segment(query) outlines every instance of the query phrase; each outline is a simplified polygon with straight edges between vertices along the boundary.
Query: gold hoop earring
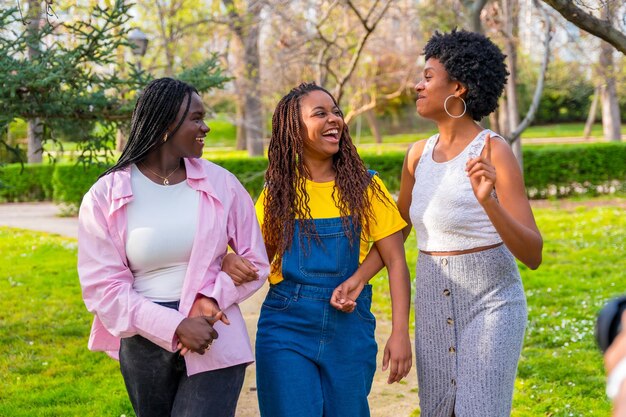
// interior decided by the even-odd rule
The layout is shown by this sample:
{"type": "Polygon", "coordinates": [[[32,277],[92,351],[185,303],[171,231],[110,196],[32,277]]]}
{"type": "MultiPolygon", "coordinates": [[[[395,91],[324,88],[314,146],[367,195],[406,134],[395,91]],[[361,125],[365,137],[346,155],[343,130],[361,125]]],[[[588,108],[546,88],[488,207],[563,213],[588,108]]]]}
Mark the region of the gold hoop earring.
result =
{"type": "Polygon", "coordinates": [[[452,118],[460,118],[464,116],[466,112],[467,108],[465,100],[463,98],[454,96],[455,95],[450,95],[445,99],[444,104],[444,109],[447,114],[452,118]],[[447,103],[450,98],[452,98],[452,97],[460,99],[462,102],[464,107],[463,112],[459,115],[455,116],[450,113],[447,107],[447,103]]]}
{"type": "Polygon", "coordinates": [[[163,138],[163,142],[166,142],[168,138],[168,134],[167,132],[163,138]]]}

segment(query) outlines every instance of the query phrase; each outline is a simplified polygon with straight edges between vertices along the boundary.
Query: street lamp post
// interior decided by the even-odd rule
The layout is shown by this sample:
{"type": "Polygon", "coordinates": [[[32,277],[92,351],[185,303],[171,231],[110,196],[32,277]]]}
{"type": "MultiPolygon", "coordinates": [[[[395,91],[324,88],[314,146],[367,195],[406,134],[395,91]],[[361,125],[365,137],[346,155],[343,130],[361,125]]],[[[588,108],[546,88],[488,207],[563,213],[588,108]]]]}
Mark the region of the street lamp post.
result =
{"type": "Polygon", "coordinates": [[[143,33],[140,29],[134,28],[136,29],[131,30],[128,36],[128,39],[131,45],[131,50],[133,54],[138,57],[137,61],[139,70],[141,70],[141,61],[140,57],[144,56],[146,52],[148,43],[148,39],[145,33],[143,33]]]}

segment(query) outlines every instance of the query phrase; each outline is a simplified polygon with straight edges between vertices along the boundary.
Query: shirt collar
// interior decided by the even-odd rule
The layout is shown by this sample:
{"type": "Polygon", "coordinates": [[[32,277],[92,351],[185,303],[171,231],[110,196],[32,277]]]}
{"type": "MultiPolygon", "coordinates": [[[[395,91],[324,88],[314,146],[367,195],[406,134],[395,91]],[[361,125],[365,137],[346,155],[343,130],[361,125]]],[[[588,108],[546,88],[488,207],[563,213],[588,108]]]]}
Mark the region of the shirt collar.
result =
{"type": "Polygon", "coordinates": [[[192,188],[205,192],[211,195],[216,195],[215,189],[211,182],[208,179],[212,165],[203,163],[200,159],[192,159],[184,158],[185,165],[187,176],[187,181],[192,188]]]}
{"type": "MultiPolygon", "coordinates": [[[[206,180],[209,175],[211,165],[204,164],[198,159],[183,158],[184,160],[188,183],[193,189],[200,190],[212,195],[216,194],[214,186],[211,183],[211,181],[206,180]]],[[[113,201],[119,203],[114,203],[115,209],[124,204],[127,200],[133,196],[130,179],[131,173],[131,167],[129,166],[123,169],[113,172],[111,176],[111,196],[113,201]]]]}

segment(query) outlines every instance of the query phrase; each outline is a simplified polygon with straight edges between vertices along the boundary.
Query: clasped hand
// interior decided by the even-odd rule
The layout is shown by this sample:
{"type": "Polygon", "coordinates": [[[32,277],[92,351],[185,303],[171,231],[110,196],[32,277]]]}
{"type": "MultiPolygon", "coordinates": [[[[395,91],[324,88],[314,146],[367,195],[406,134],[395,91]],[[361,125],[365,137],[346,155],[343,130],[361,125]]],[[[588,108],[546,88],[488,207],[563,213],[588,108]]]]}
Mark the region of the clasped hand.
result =
{"type": "MultiPolygon", "coordinates": [[[[412,364],[412,351],[408,331],[398,331],[392,330],[392,334],[387,342],[385,346],[383,357],[382,371],[390,370],[387,382],[390,384],[399,381],[409,374],[412,364]]],[[[356,309],[357,303],[356,301],[365,286],[365,282],[359,277],[354,275],[336,287],[331,296],[330,303],[334,308],[345,313],[351,313],[356,309]]]]}
{"type": "Polygon", "coordinates": [[[345,313],[352,313],[355,309],[357,305],[356,301],[363,289],[365,285],[362,279],[354,275],[353,275],[335,288],[331,296],[330,303],[334,308],[345,313]]]}
{"type": "Polygon", "coordinates": [[[209,350],[214,340],[218,338],[218,333],[213,326],[216,322],[220,321],[228,326],[230,323],[225,313],[219,309],[218,304],[212,299],[200,295],[195,301],[190,311],[189,316],[180,323],[176,330],[179,341],[177,348],[180,349],[180,353],[183,357],[189,351],[202,354],[209,350]]]}

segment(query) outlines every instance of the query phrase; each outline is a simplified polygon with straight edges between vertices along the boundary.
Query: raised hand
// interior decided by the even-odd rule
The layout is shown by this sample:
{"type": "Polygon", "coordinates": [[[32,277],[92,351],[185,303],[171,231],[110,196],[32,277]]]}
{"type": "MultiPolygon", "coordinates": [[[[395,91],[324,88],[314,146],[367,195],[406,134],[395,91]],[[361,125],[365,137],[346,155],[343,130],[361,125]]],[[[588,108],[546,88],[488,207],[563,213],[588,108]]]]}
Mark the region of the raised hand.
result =
{"type": "Polygon", "coordinates": [[[360,294],[365,285],[362,279],[354,275],[336,287],[332,294],[330,301],[331,306],[342,312],[349,313],[353,312],[357,305],[356,300],[360,294]]]}
{"type": "Polygon", "coordinates": [[[250,262],[246,259],[234,253],[227,253],[222,260],[222,271],[226,272],[231,278],[236,286],[259,279],[258,278],[258,269],[250,262]]]}
{"type": "Polygon", "coordinates": [[[474,193],[480,204],[484,204],[490,199],[496,183],[496,171],[491,159],[491,135],[487,134],[484,147],[479,157],[468,160],[466,164],[466,172],[469,178],[474,193]]]}

